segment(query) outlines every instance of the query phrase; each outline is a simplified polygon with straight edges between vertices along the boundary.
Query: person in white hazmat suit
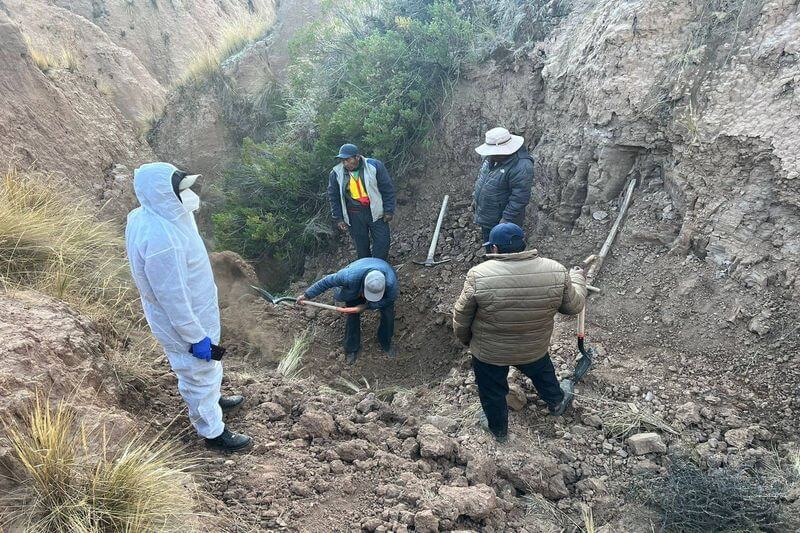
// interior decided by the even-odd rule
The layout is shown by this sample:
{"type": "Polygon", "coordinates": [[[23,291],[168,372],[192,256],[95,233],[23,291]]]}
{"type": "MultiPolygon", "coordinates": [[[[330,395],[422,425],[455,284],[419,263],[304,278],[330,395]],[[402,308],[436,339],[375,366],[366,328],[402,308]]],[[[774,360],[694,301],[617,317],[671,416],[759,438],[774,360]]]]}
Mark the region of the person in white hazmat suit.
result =
{"type": "Polygon", "coordinates": [[[223,421],[223,412],[244,402],[241,396],[221,397],[220,389],[223,372],[221,362],[212,358],[212,344],[216,353],[220,339],[220,319],[216,287],[208,255],[196,225],[193,212],[200,207],[199,197],[190,188],[199,176],[186,174],[170,164],[158,162],[143,165],[134,171],[134,189],[141,206],[128,214],[125,236],[127,252],[134,281],[140,293],[145,315],[153,334],[165,351],[170,364],[178,379],[178,390],[187,404],[191,423],[209,447],[225,451],[241,450],[251,445],[251,437],[228,431],[223,421]]]}

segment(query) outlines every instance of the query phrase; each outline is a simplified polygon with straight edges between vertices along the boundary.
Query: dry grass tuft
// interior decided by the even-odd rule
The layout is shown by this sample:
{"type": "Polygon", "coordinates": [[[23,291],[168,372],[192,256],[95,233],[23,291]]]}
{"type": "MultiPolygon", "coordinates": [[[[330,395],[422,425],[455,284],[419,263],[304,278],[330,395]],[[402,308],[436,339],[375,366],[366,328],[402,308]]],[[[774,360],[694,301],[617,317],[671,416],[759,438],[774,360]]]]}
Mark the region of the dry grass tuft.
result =
{"type": "Polygon", "coordinates": [[[602,420],[604,432],[611,437],[620,439],[641,430],[657,430],[675,435],[677,431],[670,426],[661,418],[656,415],[643,410],[632,403],[612,402],[609,407],[599,413],[602,420]]]}
{"type": "Polygon", "coordinates": [[[25,35],[25,41],[31,59],[40,70],[45,73],[55,69],[65,69],[71,72],[75,72],[79,69],[80,65],[78,58],[75,52],[66,48],[62,48],[60,55],[56,55],[37,49],[30,38],[25,35]]]}
{"type": "Polygon", "coordinates": [[[310,346],[313,335],[310,330],[306,330],[296,337],[291,348],[287,353],[280,361],[277,369],[278,373],[288,380],[291,381],[299,379],[303,370],[302,361],[310,346]]]}
{"type": "Polygon", "coordinates": [[[98,303],[111,308],[127,308],[133,297],[128,277],[122,241],[117,230],[110,224],[97,221],[87,204],[68,192],[69,188],[53,181],[51,177],[30,173],[23,175],[10,169],[0,181],[0,286],[6,289],[32,288],[86,308],[98,303]]]}
{"type": "Polygon", "coordinates": [[[67,531],[73,533],[160,531],[179,531],[192,513],[193,498],[187,486],[190,479],[187,471],[192,465],[182,454],[180,445],[160,438],[148,441],[136,436],[117,452],[110,452],[106,435],[102,435],[100,453],[91,449],[85,427],[77,421],[75,414],[62,401],[53,408],[45,397],[37,396],[24,420],[6,428],[13,452],[24,470],[20,492],[5,502],[11,511],[2,525],[30,532],[67,531]]]}
{"type": "Polygon", "coordinates": [[[218,73],[223,62],[227,59],[243,50],[247,45],[263,37],[267,32],[270,26],[270,21],[265,17],[258,15],[248,15],[233,19],[223,29],[220,39],[215,43],[211,43],[195,55],[178,81],[177,86],[201,84],[218,73]]]}

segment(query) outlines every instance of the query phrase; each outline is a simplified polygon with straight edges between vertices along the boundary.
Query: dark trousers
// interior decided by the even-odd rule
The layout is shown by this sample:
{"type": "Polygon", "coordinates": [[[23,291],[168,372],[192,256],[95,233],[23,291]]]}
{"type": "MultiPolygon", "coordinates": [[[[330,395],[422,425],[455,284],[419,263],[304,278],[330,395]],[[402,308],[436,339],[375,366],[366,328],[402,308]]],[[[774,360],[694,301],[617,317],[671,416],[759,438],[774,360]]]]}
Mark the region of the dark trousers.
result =
{"type": "Polygon", "coordinates": [[[348,209],[348,213],[350,225],[349,231],[355,246],[358,258],[373,257],[388,260],[388,255],[390,244],[390,229],[388,224],[382,218],[377,221],[373,221],[371,211],[368,207],[361,209],[348,209]]]}
{"type": "MultiPolygon", "coordinates": [[[[489,238],[492,227],[485,227],[481,226],[482,236],[482,243],[485,243],[489,241],[489,238]]],[[[485,246],[485,249],[487,253],[491,253],[491,247],[489,246],[485,246]]]]}
{"type": "MultiPolygon", "coordinates": [[[[507,379],[509,367],[494,365],[482,362],[473,356],[472,363],[481,404],[488,421],[490,430],[497,436],[507,435],[508,425],[508,410],[506,398],[509,391],[507,379]]],[[[545,401],[549,406],[555,406],[563,400],[563,394],[551,360],[548,354],[533,363],[521,365],[515,365],[517,369],[527,376],[531,380],[541,399],[545,401]]]]}
{"type": "MultiPolygon", "coordinates": [[[[388,306],[381,308],[380,311],[381,316],[377,334],[377,338],[381,347],[385,352],[390,349],[394,332],[394,327],[395,311],[393,303],[388,306]]],[[[361,314],[347,314],[344,342],[344,350],[348,353],[360,351],[361,343],[361,314]]],[[[356,306],[365,303],[364,299],[345,302],[348,307],[356,306]]]]}

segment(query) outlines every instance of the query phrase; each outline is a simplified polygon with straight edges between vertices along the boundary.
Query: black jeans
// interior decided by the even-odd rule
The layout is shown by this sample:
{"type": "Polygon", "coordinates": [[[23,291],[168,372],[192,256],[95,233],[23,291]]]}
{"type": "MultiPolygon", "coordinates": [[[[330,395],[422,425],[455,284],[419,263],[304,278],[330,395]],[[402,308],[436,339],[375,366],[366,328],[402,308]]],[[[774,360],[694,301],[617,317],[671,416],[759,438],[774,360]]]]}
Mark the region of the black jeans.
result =
{"type": "Polygon", "coordinates": [[[388,224],[382,218],[373,222],[370,208],[363,208],[361,209],[348,209],[348,213],[350,225],[349,231],[355,246],[358,258],[373,257],[387,260],[390,244],[390,229],[388,224]]]}
{"type": "MultiPolygon", "coordinates": [[[[482,236],[482,243],[485,243],[489,241],[489,238],[492,227],[485,227],[481,226],[482,236]]],[[[489,246],[485,246],[485,249],[487,253],[491,253],[491,247],[489,246]]]]}
{"type": "MultiPolygon", "coordinates": [[[[394,330],[395,309],[393,303],[380,309],[381,316],[377,334],[377,338],[380,345],[384,351],[388,351],[391,347],[394,330]]],[[[344,349],[346,353],[356,352],[360,351],[361,343],[361,335],[360,314],[348,314],[346,320],[346,324],[344,342],[344,349]]],[[[348,307],[356,306],[365,303],[364,299],[345,302],[348,307]]]]}
{"type": "MultiPolygon", "coordinates": [[[[489,427],[494,435],[503,436],[507,434],[508,426],[508,410],[506,398],[509,391],[507,379],[509,367],[494,365],[482,362],[473,356],[472,363],[481,404],[488,421],[489,427]]],[[[548,354],[533,363],[514,366],[529,378],[530,378],[541,399],[545,401],[549,406],[554,407],[563,400],[563,394],[551,360],[548,354]]]]}

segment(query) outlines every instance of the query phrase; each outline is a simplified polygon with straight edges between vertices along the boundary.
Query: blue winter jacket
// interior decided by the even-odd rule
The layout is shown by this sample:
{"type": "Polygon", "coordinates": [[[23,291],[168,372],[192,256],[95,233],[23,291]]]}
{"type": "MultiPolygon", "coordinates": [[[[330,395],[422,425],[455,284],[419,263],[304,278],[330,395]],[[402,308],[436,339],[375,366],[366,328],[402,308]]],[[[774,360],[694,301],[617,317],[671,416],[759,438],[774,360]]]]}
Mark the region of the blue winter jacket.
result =
{"type": "Polygon", "coordinates": [[[493,166],[486,158],[481,167],[474,191],[475,223],[482,227],[492,228],[502,220],[513,222],[522,227],[524,223],[525,209],[530,200],[533,181],[534,166],[533,161],[526,148],[522,147],[502,164],[493,166]]]}
{"type": "Polygon", "coordinates": [[[386,286],[384,296],[379,302],[367,302],[369,309],[379,309],[393,304],[398,294],[397,276],[393,268],[384,260],[370,257],[357,260],[336,273],[328,275],[315,283],[305,291],[305,297],[311,299],[334,287],[339,287],[334,300],[346,302],[357,300],[362,297],[364,279],[370,271],[377,270],[383,273],[386,279],[386,286]]]}

